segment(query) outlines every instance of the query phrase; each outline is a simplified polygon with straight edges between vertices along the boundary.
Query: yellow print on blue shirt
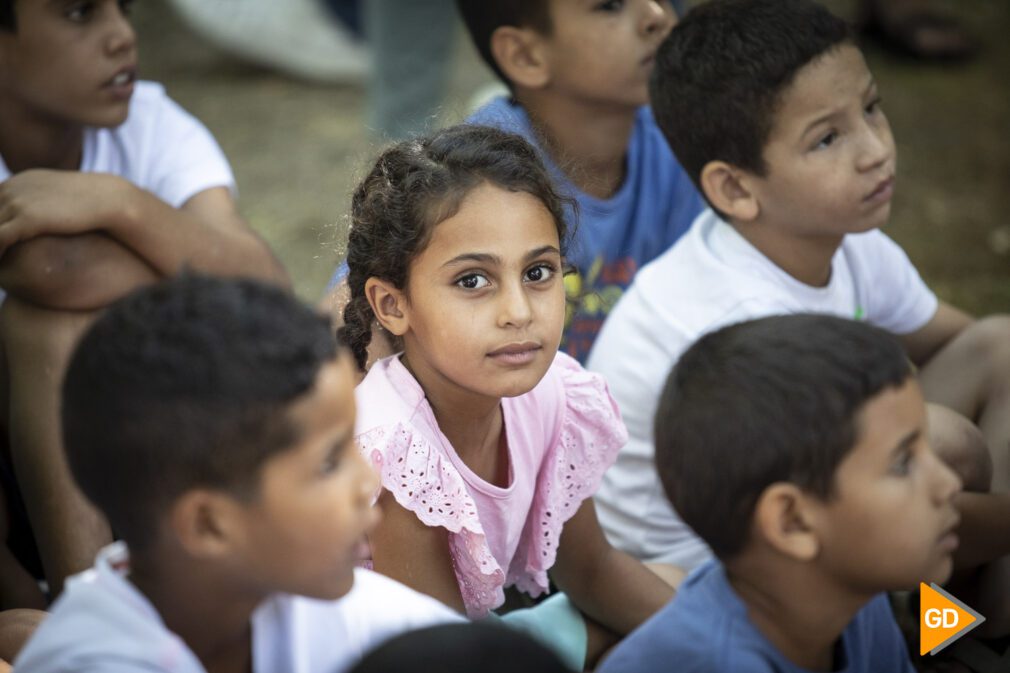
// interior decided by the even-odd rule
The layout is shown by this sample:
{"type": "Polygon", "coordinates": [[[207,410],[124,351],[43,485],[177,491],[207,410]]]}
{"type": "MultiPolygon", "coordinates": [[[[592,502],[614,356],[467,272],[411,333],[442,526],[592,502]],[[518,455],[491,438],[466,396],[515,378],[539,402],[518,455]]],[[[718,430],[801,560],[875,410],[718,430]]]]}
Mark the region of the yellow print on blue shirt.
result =
{"type": "Polygon", "coordinates": [[[630,284],[637,270],[637,260],[628,256],[605,262],[602,256],[597,256],[585,274],[578,270],[565,276],[566,304],[565,331],[561,346],[564,351],[584,363],[604,321],[630,284]]]}

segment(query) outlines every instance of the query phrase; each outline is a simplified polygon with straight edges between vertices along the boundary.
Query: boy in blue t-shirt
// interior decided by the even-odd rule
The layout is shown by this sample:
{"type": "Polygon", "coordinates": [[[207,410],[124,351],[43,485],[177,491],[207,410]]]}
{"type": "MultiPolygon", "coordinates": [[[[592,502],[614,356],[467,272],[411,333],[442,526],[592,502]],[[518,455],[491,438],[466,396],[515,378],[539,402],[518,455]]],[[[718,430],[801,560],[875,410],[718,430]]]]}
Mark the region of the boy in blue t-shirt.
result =
{"type": "Polygon", "coordinates": [[[906,648],[883,591],[914,588],[920,582],[943,582],[950,576],[959,516],[952,501],[962,484],[927,443],[926,410],[922,393],[901,344],[886,332],[866,324],[828,315],[794,314],[738,323],[701,337],[681,358],[666,382],[656,417],[656,463],[665,491],[682,517],[713,550],[718,560],[706,563],[688,577],[671,603],[619,645],[602,669],[606,673],[661,670],[673,660],[681,673],[841,671],[856,673],[913,671],[906,648]]]}
{"type": "Polygon", "coordinates": [[[568,260],[577,272],[565,278],[571,305],[562,348],[583,362],[603,322],[639,268],[662,253],[686,231],[704,204],[663,138],[648,107],[648,81],[658,46],[675,22],[675,14],[668,0],[630,0],[626,2],[590,3],[567,0],[508,1],[460,0],[456,1],[478,52],[512,92],[510,98],[497,98],[471,116],[470,121],[518,133],[544,151],[544,159],[563,189],[576,199],[578,228],[568,260]]]}

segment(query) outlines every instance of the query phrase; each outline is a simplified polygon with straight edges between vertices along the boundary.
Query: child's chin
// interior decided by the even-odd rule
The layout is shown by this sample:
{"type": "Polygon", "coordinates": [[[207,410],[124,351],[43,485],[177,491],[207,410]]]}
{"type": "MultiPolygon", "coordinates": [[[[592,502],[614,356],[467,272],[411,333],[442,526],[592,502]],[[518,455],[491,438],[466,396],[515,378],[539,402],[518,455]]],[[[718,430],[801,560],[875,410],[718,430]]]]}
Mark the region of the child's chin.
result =
{"type": "Polygon", "coordinates": [[[353,570],[349,570],[340,577],[319,590],[305,595],[310,598],[321,600],[337,600],[347,595],[353,587],[355,578],[353,570]]]}

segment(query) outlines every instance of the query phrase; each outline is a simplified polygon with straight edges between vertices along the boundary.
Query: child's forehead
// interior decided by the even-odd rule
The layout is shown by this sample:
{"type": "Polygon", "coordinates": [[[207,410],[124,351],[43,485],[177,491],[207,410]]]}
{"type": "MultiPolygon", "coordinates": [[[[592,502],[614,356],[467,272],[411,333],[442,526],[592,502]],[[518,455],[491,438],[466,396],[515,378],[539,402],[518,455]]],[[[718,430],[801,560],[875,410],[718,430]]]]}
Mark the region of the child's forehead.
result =
{"type": "Polygon", "coordinates": [[[854,435],[854,446],[842,464],[850,462],[857,468],[875,468],[888,463],[892,456],[924,438],[926,430],[926,407],[918,382],[911,376],[899,386],[888,386],[867,400],[860,408],[853,419],[854,435]]]}
{"type": "Polygon", "coordinates": [[[821,116],[842,108],[856,100],[861,99],[874,85],[874,80],[859,49],[850,43],[844,43],[820,55],[803,66],[796,72],[790,84],[781,91],[773,115],[773,129],[783,130],[787,126],[804,125],[821,116]]]}

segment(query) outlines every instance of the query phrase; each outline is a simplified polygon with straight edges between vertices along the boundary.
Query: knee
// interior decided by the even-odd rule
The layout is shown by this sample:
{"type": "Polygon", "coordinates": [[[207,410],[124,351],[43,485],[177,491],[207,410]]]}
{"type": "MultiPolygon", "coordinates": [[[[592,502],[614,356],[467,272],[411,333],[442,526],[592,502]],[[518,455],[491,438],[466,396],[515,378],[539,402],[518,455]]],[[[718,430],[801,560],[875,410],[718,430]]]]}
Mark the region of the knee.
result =
{"type": "Polygon", "coordinates": [[[29,609],[14,609],[0,612],[0,660],[13,661],[20,650],[48,614],[44,611],[29,609]]]}
{"type": "Polygon", "coordinates": [[[1000,314],[986,317],[975,322],[965,330],[964,337],[974,357],[996,375],[1005,375],[1010,373],[1010,315],[1000,314]]]}
{"type": "Polygon", "coordinates": [[[990,488],[993,472],[992,460],[987,443],[980,429],[966,417],[946,407],[930,403],[928,407],[929,423],[929,440],[933,449],[938,455],[962,480],[964,490],[972,492],[988,492],[990,488]]]}

